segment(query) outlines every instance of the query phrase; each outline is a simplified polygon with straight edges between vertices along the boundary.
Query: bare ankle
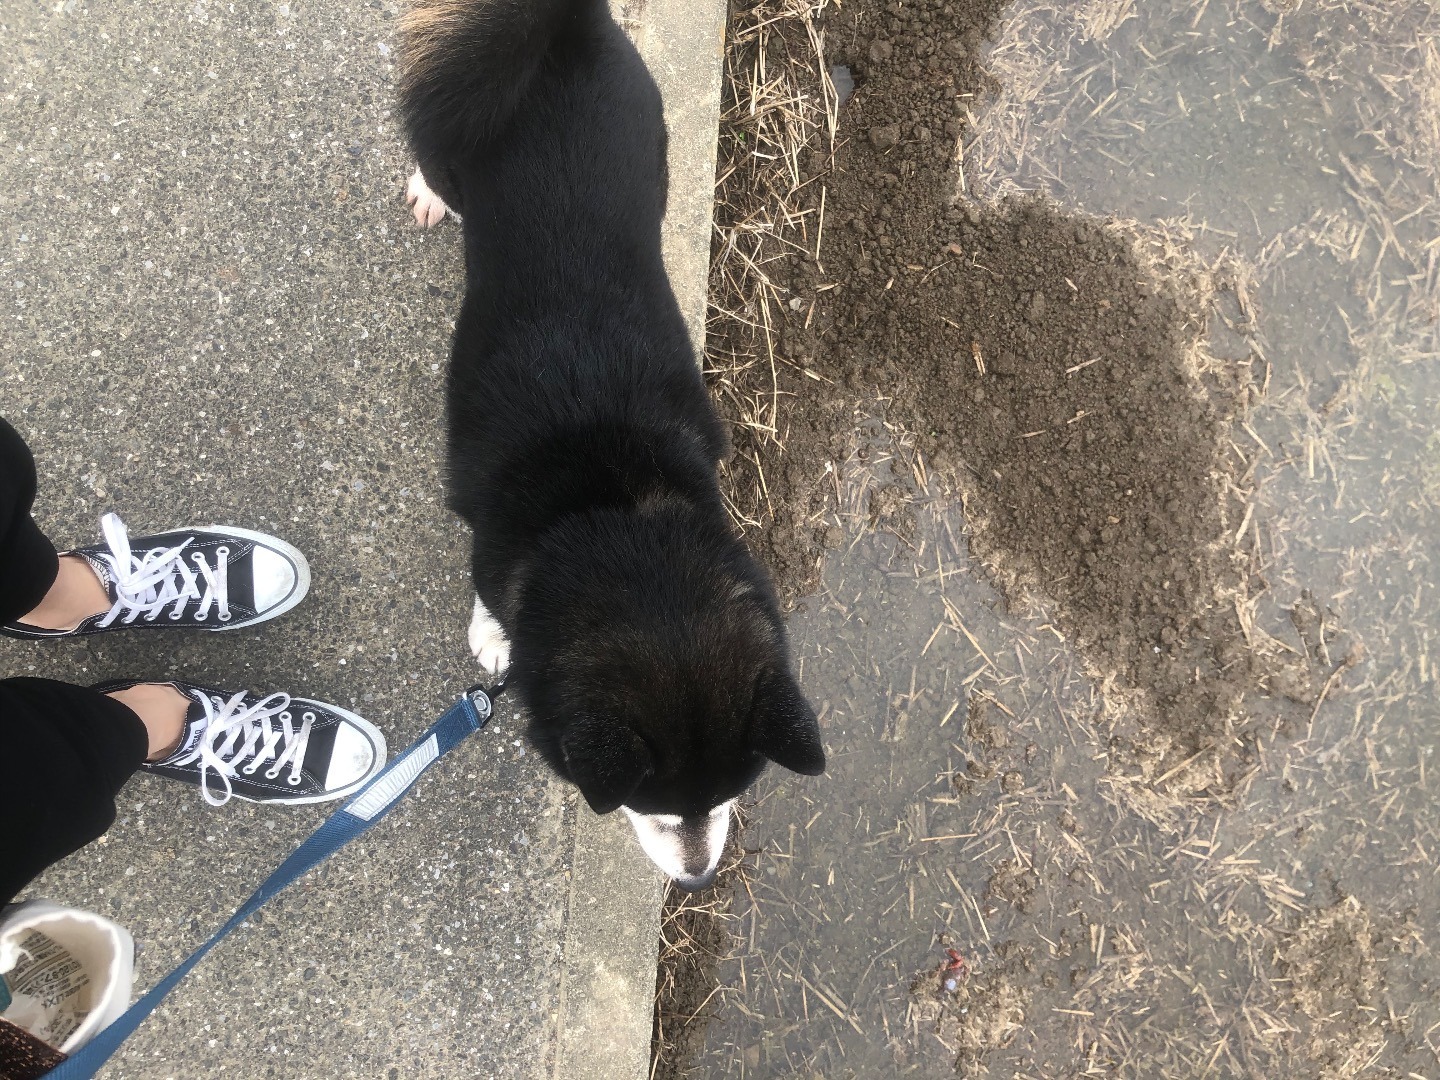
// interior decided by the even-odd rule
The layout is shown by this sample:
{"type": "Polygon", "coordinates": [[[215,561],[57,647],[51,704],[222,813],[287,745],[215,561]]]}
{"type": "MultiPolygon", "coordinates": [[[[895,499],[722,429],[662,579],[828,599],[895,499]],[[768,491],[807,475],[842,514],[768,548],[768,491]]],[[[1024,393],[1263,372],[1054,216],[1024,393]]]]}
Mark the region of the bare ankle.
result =
{"type": "Polygon", "coordinates": [[[71,630],[86,619],[109,610],[110,601],[105,588],[87,561],[79,555],[65,555],[60,557],[56,580],[38,606],[20,619],[22,623],[51,630],[71,630]]]}
{"type": "Polygon", "coordinates": [[[190,700],[170,683],[140,683],[128,688],[111,692],[107,695],[125,705],[139,717],[147,732],[148,741],[147,760],[152,762],[164,759],[178,748],[188,712],[190,700]]]}

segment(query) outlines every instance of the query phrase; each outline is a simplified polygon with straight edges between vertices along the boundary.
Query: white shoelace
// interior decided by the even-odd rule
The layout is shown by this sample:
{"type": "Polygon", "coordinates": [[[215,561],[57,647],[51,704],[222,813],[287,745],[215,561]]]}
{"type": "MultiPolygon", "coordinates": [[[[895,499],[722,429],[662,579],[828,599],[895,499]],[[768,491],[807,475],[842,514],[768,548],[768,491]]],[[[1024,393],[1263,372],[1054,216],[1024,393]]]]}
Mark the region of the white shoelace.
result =
{"type": "Polygon", "coordinates": [[[165,764],[184,765],[199,761],[201,795],[213,806],[221,806],[232,797],[231,777],[255,774],[268,759],[274,762],[264,773],[265,778],[274,780],[288,763],[287,783],[293,786],[301,783],[303,766],[309,736],[317,714],[308,710],[303,712],[298,732],[290,709],[291,699],[286,693],[275,693],[249,706],[244,703],[245,692],[241,691],[227,700],[195,690],[190,693],[204,708],[206,714],[205,729],[196,748],[189,753],[165,764]],[[208,779],[210,771],[220,778],[224,791],[223,797],[212,795],[208,779]]]}
{"type": "Polygon", "coordinates": [[[103,628],[110,625],[118,618],[127,626],[141,615],[153,622],[167,605],[174,605],[168,616],[172,620],[183,619],[185,606],[192,600],[198,601],[193,620],[203,623],[214,603],[222,622],[230,619],[228,600],[228,547],[215,547],[215,566],[210,566],[201,552],[190,552],[188,564],[184,552],[190,540],[170,549],[156,548],[139,555],[132,552],[126,527],[117,514],[107,513],[101,520],[102,533],[111,552],[99,555],[108,565],[115,582],[117,597],[115,604],[96,625],[103,628]]]}

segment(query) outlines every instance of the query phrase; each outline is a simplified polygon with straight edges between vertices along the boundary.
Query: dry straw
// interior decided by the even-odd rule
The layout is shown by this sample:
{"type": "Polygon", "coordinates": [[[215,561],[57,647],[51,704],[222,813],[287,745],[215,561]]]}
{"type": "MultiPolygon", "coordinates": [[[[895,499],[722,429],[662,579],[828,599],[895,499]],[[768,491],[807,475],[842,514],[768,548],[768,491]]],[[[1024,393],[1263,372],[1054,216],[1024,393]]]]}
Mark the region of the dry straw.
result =
{"type": "Polygon", "coordinates": [[[814,157],[833,153],[839,104],[825,58],[825,40],[818,21],[833,0],[768,0],[734,13],[725,53],[725,96],[720,127],[706,363],[712,389],[729,402],[725,411],[751,439],[738,441],[738,450],[758,473],[756,497],[744,507],[732,505],[732,512],[742,527],[755,528],[772,515],[759,448],[772,460],[784,450],[778,419],[782,406],[780,367],[797,365],[777,348],[783,309],[792,301],[785,286],[771,275],[795,255],[819,256],[823,239],[823,197],[807,198],[814,157]]]}

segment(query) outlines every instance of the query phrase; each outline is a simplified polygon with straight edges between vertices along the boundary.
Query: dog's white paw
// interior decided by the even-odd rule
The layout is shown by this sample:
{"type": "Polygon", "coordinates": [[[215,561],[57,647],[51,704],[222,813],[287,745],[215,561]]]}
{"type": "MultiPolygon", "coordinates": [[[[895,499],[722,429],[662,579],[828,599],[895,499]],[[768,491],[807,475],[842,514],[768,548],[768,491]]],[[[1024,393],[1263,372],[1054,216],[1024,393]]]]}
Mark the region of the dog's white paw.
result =
{"type": "Polygon", "coordinates": [[[470,650],[482,667],[493,675],[498,675],[509,667],[510,643],[499,623],[495,620],[477,597],[472,618],[468,631],[468,639],[470,650]]]}
{"type": "Polygon", "coordinates": [[[430,189],[418,167],[409,179],[406,190],[406,199],[418,224],[425,228],[431,228],[440,222],[449,210],[445,202],[430,189]]]}

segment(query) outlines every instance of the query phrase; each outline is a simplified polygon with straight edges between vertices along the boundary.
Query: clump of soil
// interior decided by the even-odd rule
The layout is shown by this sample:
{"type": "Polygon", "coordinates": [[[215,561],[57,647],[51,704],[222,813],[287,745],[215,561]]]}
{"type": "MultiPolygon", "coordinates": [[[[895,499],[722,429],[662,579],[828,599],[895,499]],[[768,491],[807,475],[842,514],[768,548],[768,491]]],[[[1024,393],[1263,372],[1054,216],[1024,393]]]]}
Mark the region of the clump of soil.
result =
{"type": "Polygon", "coordinates": [[[990,703],[986,698],[976,695],[971,697],[967,709],[966,732],[970,739],[987,749],[994,750],[1008,747],[1011,741],[1008,729],[1003,723],[995,720],[990,703]]]}
{"type": "Polygon", "coordinates": [[[1002,905],[1013,907],[1027,914],[1033,912],[1035,892],[1039,884],[1039,878],[1032,868],[1010,860],[1004,860],[998,864],[987,883],[986,898],[987,904],[992,910],[1002,905]]]}
{"type": "Polygon", "coordinates": [[[1289,980],[1291,1005],[1304,1025],[1301,1050],[1307,1062],[1315,1063],[1312,1075],[1323,1079],[1356,1076],[1361,1066],[1386,1039],[1375,1007],[1384,988],[1374,948],[1381,937],[1363,906],[1349,897],[1329,907],[1306,914],[1290,940],[1279,949],[1279,971],[1289,980]]]}
{"type": "Polygon", "coordinates": [[[1000,958],[975,970],[968,959],[962,959],[960,967],[948,959],[916,978],[910,986],[910,1007],[915,1018],[929,1026],[938,1040],[956,1055],[956,1072],[964,1076],[983,1076],[985,1052],[1009,1045],[1024,1026],[1029,995],[1015,977],[1023,963],[1014,956],[1005,959],[1003,945],[1000,958]]]}
{"type": "MultiPolygon", "coordinates": [[[[853,297],[826,327],[847,355],[851,385],[873,383],[891,400],[889,418],[916,432],[933,465],[954,474],[971,494],[972,550],[1003,578],[1033,583],[1056,602],[1081,651],[1123,686],[1151,690],[1155,717],[1167,730],[1184,734],[1179,754],[1219,737],[1241,687],[1223,672],[1215,650],[1240,634],[1233,611],[1212,618],[1215,593],[1239,588],[1222,544],[1218,410],[1185,370],[1186,351],[1195,330],[1177,304],[1139,265],[1124,238],[1091,223],[1071,221],[1042,203],[1009,204],[994,212],[897,213],[909,201],[899,185],[865,196],[834,245],[851,257],[860,280],[879,286],[880,298],[853,297]]],[[[1246,679],[1247,665],[1228,669],[1246,679]]]]}
{"type": "Polygon", "coordinates": [[[1314,1018],[1322,1018],[1340,1010],[1366,1009],[1373,1003],[1378,981],[1371,921],[1366,911],[1354,899],[1348,898],[1330,907],[1309,913],[1301,922],[1293,937],[1280,951],[1281,969],[1291,982],[1294,1003],[1302,1012],[1314,1018]]]}

